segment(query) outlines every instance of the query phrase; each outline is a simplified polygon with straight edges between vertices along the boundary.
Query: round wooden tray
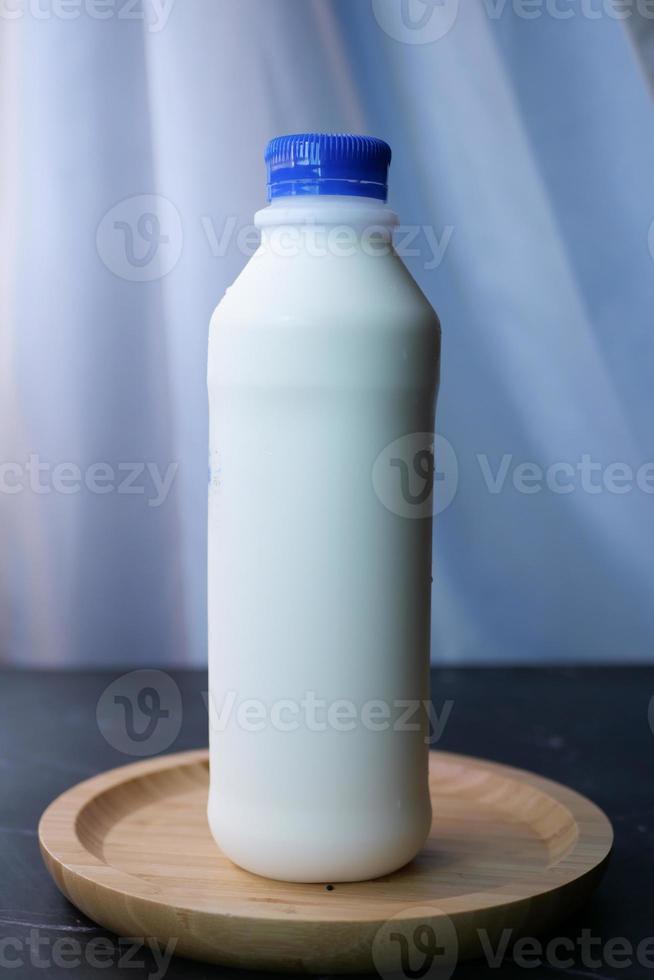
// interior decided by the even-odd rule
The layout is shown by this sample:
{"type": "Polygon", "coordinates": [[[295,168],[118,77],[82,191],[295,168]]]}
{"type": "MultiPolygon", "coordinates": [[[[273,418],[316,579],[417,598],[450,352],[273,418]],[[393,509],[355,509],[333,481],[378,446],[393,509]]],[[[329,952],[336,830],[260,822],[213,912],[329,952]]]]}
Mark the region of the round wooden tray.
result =
{"type": "Polygon", "coordinates": [[[606,816],[590,801],[567,788],[530,773],[474,758],[431,752],[430,781],[434,818],[431,834],[422,852],[408,866],[385,878],[350,884],[293,884],[264,879],[237,868],[220,852],[209,832],[205,813],[208,784],[208,752],[195,751],[151,759],[116,769],[79,784],[55,800],[42,816],[38,833],[45,862],[60,890],[90,918],[119,934],[176,941],[175,953],[206,961],[245,968],[301,972],[368,972],[375,968],[385,977],[404,972],[401,964],[429,949],[439,958],[440,976],[449,975],[457,960],[481,954],[480,933],[494,949],[507,928],[512,937],[542,934],[586,899],[598,881],[612,846],[612,828],[606,816]]]}

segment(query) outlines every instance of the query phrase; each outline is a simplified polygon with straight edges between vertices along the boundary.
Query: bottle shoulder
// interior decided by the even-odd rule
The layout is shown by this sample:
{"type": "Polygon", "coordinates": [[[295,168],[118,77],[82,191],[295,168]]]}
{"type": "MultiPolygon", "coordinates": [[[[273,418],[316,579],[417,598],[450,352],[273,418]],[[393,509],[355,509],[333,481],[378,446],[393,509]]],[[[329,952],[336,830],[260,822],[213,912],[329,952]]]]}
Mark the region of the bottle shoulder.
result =
{"type": "Polygon", "coordinates": [[[277,256],[254,256],[218,305],[212,319],[209,336],[208,381],[211,393],[224,388],[328,391],[393,390],[431,398],[437,386],[441,328],[435,312],[397,255],[393,253],[383,256],[316,259],[305,257],[286,260],[277,256]]]}
{"type": "Polygon", "coordinates": [[[401,259],[390,248],[386,253],[371,255],[358,250],[348,255],[340,254],[314,255],[303,252],[288,257],[259,249],[249,261],[216,307],[212,319],[212,328],[251,322],[321,324],[327,322],[383,325],[408,327],[412,325],[428,327],[440,333],[440,325],[437,314],[401,259]]]}

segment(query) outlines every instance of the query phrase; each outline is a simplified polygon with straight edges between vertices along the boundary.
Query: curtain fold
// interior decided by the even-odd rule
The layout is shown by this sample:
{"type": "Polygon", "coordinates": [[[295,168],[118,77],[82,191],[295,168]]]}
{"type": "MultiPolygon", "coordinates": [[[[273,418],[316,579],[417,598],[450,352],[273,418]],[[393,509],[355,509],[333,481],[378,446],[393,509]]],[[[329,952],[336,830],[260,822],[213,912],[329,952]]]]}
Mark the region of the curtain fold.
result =
{"type": "Polygon", "coordinates": [[[511,4],[429,3],[424,0],[270,0],[187,0],[135,8],[134,16],[92,17],[82,5],[76,18],[22,16],[0,20],[2,159],[0,163],[1,459],[0,660],[22,664],[204,663],[206,639],[206,343],[210,312],[253,250],[252,215],[265,202],[264,145],[276,133],[313,130],[372,132],[392,144],[391,201],[404,225],[407,265],[442,317],[443,363],[437,429],[453,449],[440,476],[454,497],[435,521],[433,655],[435,662],[641,660],[652,658],[652,527],[654,448],[651,432],[654,281],[654,134],[651,91],[634,42],[635,26],[607,15],[555,18],[543,4],[540,17],[525,20],[511,4]]]}

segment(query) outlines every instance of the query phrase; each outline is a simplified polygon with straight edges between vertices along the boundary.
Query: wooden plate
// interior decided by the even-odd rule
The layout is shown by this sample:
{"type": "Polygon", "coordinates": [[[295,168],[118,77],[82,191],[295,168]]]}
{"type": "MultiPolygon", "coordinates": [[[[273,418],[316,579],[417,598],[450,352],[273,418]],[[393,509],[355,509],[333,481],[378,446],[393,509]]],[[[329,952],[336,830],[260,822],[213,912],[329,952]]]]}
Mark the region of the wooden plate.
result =
{"type": "Polygon", "coordinates": [[[431,753],[430,776],[434,821],[427,845],[414,861],[391,876],[362,883],[302,885],[267,880],[239,869],[223,856],[210,835],[205,814],[208,783],[208,753],[195,751],[138,762],[92,778],[67,791],[50,805],[40,821],[39,836],[45,863],[61,891],[90,918],[121,935],[175,940],[177,954],[236,967],[303,972],[365,972],[376,968],[384,977],[403,970],[403,962],[428,951],[439,957],[440,977],[449,975],[457,960],[481,954],[481,941],[495,948],[504,930],[513,929],[511,938],[543,933],[587,898],[600,877],[612,845],[612,828],[606,816],[589,800],[562,786],[532,774],[483,760],[437,752],[431,753]]]}

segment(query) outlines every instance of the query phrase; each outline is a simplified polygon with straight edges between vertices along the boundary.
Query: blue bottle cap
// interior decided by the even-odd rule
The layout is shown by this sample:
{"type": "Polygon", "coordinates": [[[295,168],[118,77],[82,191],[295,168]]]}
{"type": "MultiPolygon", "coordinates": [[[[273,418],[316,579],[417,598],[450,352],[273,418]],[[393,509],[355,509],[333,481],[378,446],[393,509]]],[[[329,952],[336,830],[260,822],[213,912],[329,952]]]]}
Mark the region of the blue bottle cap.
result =
{"type": "Polygon", "coordinates": [[[268,201],[278,197],[294,195],[344,195],[370,197],[385,201],[387,197],[387,177],[392,151],[386,142],[375,137],[345,134],[304,133],[277,137],[269,142],[265,152],[268,175],[268,201]]]}

